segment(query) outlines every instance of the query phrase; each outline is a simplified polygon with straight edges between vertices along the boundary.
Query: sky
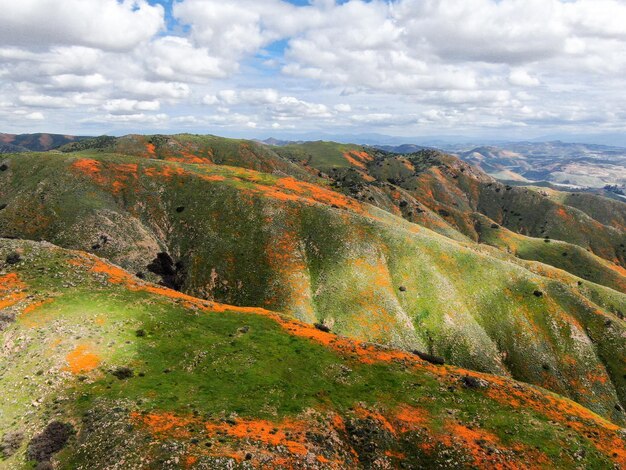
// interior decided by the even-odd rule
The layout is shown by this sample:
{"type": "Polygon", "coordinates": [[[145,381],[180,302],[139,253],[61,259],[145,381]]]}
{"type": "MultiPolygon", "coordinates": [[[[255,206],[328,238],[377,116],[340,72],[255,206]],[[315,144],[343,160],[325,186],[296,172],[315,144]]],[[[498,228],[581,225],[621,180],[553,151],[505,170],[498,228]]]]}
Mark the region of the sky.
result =
{"type": "Polygon", "coordinates": [[[337,135],[388,135],[410,141],[441,136],[466,136],[478,139],[524,140],[548,135],[576,141],[582,136],[626,135],[626,0],[288,0],[0,0],[0,132],[51,132],[83,135],[188,132],[231,136],[292,138],[337,135]]]}

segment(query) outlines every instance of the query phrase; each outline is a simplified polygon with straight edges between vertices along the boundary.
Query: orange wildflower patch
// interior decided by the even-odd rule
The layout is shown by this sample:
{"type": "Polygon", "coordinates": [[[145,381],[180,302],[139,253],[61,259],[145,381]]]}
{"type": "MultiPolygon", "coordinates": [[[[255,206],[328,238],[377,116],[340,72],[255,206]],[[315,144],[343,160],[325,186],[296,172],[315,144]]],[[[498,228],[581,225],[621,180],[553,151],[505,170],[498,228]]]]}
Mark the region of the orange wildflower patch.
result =
{"type": "Polygon", "coordinates": [[[297,312],[300,316],[305,315],[305,318],[313,321],[315,317],[312,307],[311,290],[307,272],[307,267],[305,262],[303,253],[298,244],[298,240],[296,234],[292,231],[286,230],[282,235],[270,241],[265,251],[270,265],[276,268],[279,273],[282,280],[281,284],[281,288],[285,293],[284,297],[289,299],[289,304],[293,307],[289,310],[297,312]]]}
{"type": "Polygon", "coordinates": [[[25,283],[20,280],[19,276],[15,273],[10,273],[0,277],[0,309],[3,309],[12,306],[25,299],[27,295],[24,291],[27,287],[25,283]]]}
{"type": "Polygon", "coordinates": [[[102,163],[96,160],[84,158],[75,161],[71,166],[71,168],[79,172],[89,176],[98,184],[106,184],[106,179],[101,174],[102,163]]]}
{"type": "Polygon", "coordinates": [[[404,433],[409,431],[418,429],[425,426],[430,420],[430,416],[427,410],[413,407],[407,405],[403,405],[395,411],[394,417],[394,421],[398,422],[400,432],[404,433]]]}
{"type": "Polygon", "coordinates": [[[307,455],[305,432],[310,428],[307,422],[287,419],[280,422],[273,422],[262,420],[240,420],[225,422],[202,422],[199,418],[191,417],[183,417],[167,412],[159,412],[144,414],[133,412],[130,419],[135,423],[147,426],[151,433],[158,437],[165,438],[173,437],[178,438],[191,438],[190,426],[201,426],[208,436],[226,435],[235,439],[255,441],[266,445],[286,447],[292,454],[307,455]]]}
{"type": "Polygon", "coordinates": [[[158,437],[190,438],[191,434],[189,430],[190,425],[199,423],[198,419],[190,417],[182,417],[172,413],[166,412],[143,414],[136,412],[131,412],[131,420],[135,423],[141,424],[147,427],[151,433],[158,437]]]}
{"type": "Polygon", "coordinates": [[[181,176],[185,174],[185,170],[180,167],[172,165],[165,165],[158,167],[143,167],[143,174],[150,177],[162,177],[169,180],[172,176],[181,176]]]}
{"type": "Polygon", "coordinates": [[[292,454],[306,455],[307,449],[304,443],[305,441],[304,434],[308,427],[306,423],[300,421],[286,420],[279,423],[274,423],[262,420],[237,420],[235,424],[223,423],[206,423],[205,428],[211,436],[215,435],[220,431],[232,437],[240,439],[248,439],[270,445],[277,446],[281,445],[286,447],[292,454]]]}
{"type": "Polygon", "coordinates": [[[190,468],[194,466],[198,461],[198,457],[189,455],[191,456],[188,456],[184,459],[183,464],[185,467],[186,468],[190,468]]]}
{"type": "Polygon", "coordinates": [[[362,169],[366,169],[366,163],[372,161],[373,157],[365,151],[350,150],[350,151],[343,153],[343,157],[352,165],[362,169]]]}
{"type": "Polygon", "coordinates": [[[66,355],[66,360],[68,364],[68,369],[74,374],[78,374],[84,372],[88,372],[96,368],[100,363],[100,357],[91,351],[88,345],[83,344],[76,346],[76,348],[66,355]]]}
{"type": "Polygon", "coordinates": [[[396,431],[390,423],[383,415],[378,412],[373,410],[369,410],[358,406],[355,410],[355,414],[362,419],[370,419],[378,422],[380,426],[388,431],[395,436],[396,431]]]}
{"type": "Polygon", "coordinates": [[[104,166],[102,162],[88,158],[76,160],[71,167],[72,169],[90,177],[94,182],[100,186],[111,188],[113,193],[117,194],[124,188],[129,180],[137,178],[138,165],[130,163],[128,164],[118,164],[108,163],[104,166]]]}
{"type": "Polygon", "coordinates": [[[184,163],[191,164],[212,164],[211,160],[207,158],[202,157],[186,152],[181,152],[180,156],[165,157],[165,160],[168,161],[184,163]]]}
{"type": "Polygon", "coordinates": [[[27,287],[25,283],[20,280],[19,276],[15,273],[10,273],[0,277],[0,294],[11,291],[24,289],[27,287]]]}
{"type": "Polygon", "coordinates": [[[320,203],[354,211],[360,213],[364,212],[361,204],[350,198],[334,191],[319,186],[314,184],[303,182],[291,177],[287,177],[277,180],[275,186],[268,186],[260,184],[255,187],[253,191],[257,192],[269,197],[283,201],[299,201],[311,204],[320,203]]]}
{"type": "Polygon", "coordinates": [[[225,181],[226,179],[227,178],[221,175],[208,175],[198,174],[197,176],[200,178],[205,181],[214,182],[225,181]]]}
{"type": "Polygon", "coordinates": [[[402,162],[403,166],[407,169],[412,172],[415,172],[415,168],[414,166],[409,160],[403,159],[402,162]]]}

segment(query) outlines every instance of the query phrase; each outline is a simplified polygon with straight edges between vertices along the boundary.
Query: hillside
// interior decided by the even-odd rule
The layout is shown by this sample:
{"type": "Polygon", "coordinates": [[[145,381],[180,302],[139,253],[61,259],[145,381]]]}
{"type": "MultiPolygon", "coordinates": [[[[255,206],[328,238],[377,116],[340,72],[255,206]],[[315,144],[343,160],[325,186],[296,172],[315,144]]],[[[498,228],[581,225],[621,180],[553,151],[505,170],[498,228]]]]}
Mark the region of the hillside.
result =
{"type": "MultiPolygon", "coordinates": [[[[0,212],[0,236],[50,241],[61,246],[96,253],[142,277],[204,299],[245,307],[259,307],[284,312],[308,323],[324,323],[334,332],[358,340],[388,344],[408,350],[417,349],[441,356],[452,364],[536,384],[571,398],[613,421],[624,422],[626,383],[622,368],[626,357],[626,295],[542,264],[524,261],[498,249],[471,242],[466,236],[456,240],[325,187],[284,176],[216,164],[195,164],[90,151],[73,154],[25,154],[3,158],[6,169],[0,175],[0,193],[4,207],[0,212]]],[[[618,288],[623,274],[598,261],[593,277],[602,281],[603,269],[608,272],[605,284],[618,288]]]]}
{"type": "Polygon", "coordinates": [[[569,205],[565,199],[556,200],[537,191],[501,184],[477,168],[462,162],[458,158],[432,150],[423,150],[416,153],[400,155],[362,146],[319,141],[271,147],[254,142],[228,139],[212,136],[183,135],[151,136],[102,137],[67,145],[60,149],[66,152],[105,152],[205,165],[218,164],[236,166],[279,175],[288,175],[298,179],[330,187],[358,200],[371,204],[456,240],[479,240],[479,235],[474,226],[475,215],[483,215],[519,234],[537,238],[551,238],[574,244],[622,267],[626,267],[626,235],[621,228],[611,223],[603,213],[626,213],[626,204],[589,194],[582,196],[581,203],[569,205]]]}
{"type": "Polygon", "coordinates": [[[500,183],[478,169],[455,158],[437,151],[427,150],[412,154],[399,155],[361,147],[325,144],[324,159],[320,155],[320,143],[308,143],[277,149],[283,156],[291,155],[324,172],[332,182],[333,187],[357,199],[371,203],[415,223],[425,226],[445,235],[458,239],[459,233],[477,242],[479,235],[474,226],[476,216],[487,216],[495,223],[519,234],[537,238],[555,239],[574,244],[622,267],[626,266],[626,232],[609,220],[605,214],[615,212],[623,214],[626,204],[591,195],[581,195],[580,203],[568,204],[572,199],[558,201],[524,187],[514,187],[500,183]]]}
{"type": "Polygon", "coordinates": [[[251,141],[223,138],[215,136],[201,136],[189,134],[180,134],[173,136],[156,135],[150,136],[131,135],[119,138],[104,136],[88,139],[62,146],[59,150],[68,153],[80,151],[84,154],[106,152],[183,163],[210,165],[216,164],[238,166],[266,173],[288,175],[304,179],[313,178],[308,171],[278,156],[263,144],[251,141]]]}
{"type": "Polygon", "coordinates": [[[242,308],[204,301],[143,281],[93,255],[61,249],[49,244],[0,239],[0,263],[3,353],[0,357],[0,388],[5,399],[0,406],[3,468],[51,468],[74,469],[111,468],[385,468],[606,468],[626,466],[626,444],[622,430],[579,405],[541,389],[506,379],[452,367],[431,365],[412,354],[375,345],[356,342],[319,330],[281,314],[258,308],[242,308]]]}

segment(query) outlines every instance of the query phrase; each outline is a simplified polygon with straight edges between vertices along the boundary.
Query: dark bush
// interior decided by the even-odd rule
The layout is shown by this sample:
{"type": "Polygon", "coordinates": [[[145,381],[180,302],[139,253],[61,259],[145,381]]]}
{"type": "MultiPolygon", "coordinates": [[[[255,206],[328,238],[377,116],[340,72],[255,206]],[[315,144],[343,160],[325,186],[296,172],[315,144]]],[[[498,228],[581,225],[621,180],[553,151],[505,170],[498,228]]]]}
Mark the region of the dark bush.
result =
{"type": "Polygon", "coordinates": [[[74,430],[71,424],[53,421],[39,434],[33,437],[28,446],[27,451],[27,459],[39,462],[44,462],[49,461],[52,455],[64,448],[69,439],[74,432],[74,430]]]}
{"type": "Polygon", "coordinates": [[[123,380],[131,378],[135,375],[134,374],[133,370],[128,367],[124,366],[123,367],[119,367],[111,372],[111,374],[118,378],[119,380],[123,380]]]}
{"type": "Polygon", "coordinates": [[[417,356],[421,359],[436,365],[441,365],[445,364],[445,359],[440,357],[436,356],[416,350],[413,350],[412,353],[417,356]]]}
{"type": "Polygon", "coordinates": [[[18,431],[13,432],[9,432],[5,434],[0,442],[0,453],[3,458],[7,458],[13,455],[19,448],[24,438],[23,434],[18,431]]]}
{"type": "Polygon", "coordinates": [[[19,253],[15,252],[11,252],[6,258],[6,262],[11,265],[19,263],[21,261],[21,257],[19,253]]]}
{"type": "Polygon", "coordinates": [[[314,327],[321,331],[329,333],[331,330],[329,327],[323,324],[319,323],[314,323],[314,327]]]}

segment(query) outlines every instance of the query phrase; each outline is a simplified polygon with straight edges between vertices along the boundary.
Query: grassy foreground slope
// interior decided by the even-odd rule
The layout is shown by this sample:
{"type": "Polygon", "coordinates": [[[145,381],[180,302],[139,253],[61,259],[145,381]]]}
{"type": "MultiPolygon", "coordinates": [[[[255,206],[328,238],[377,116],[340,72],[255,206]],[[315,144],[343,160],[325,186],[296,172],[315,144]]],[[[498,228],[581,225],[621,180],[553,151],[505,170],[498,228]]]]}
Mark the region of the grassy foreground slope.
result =
{"type": "Polygon", "coordinates": [[[457,242],[383,211],[319,186],[241,168],[213,165],[194,165],[107,154],[93,155],[34,154],[6,157],[7,170],[0,174],[0,193],[6,206],[0,213],[0,235],[50,241],[65,247],[92,251],[148,279],[159,280],[197,297],[241,306],[260,307],[288,313],[308,323],[323,322],[335,332],[357,339],[431,352],[461,366],[537,384],[564,395],[617,422],[623,422],[626,399],[626,352],[625,295],[544,265],[530,265],[478,244],[457,242]]]}
{"type": "Polygon", "coordinates": [[[41,468],[83,469],[106,468],[433,468],[606,468],[626,466],[626,443],[622,430],[579,405],[541,389],[502,378],[446,366],[434,366],[404,352],[350,340],[326,333],[286,316],[258,308],[240,308],[197,299],[140,280],[91,254],[60,249],[49,244],[0,239],[0,259],[12,262],[0,264],[0,304],[2,308],[2,354],[0,358],[0,423],[4,469],[30,468],[38,461],[41,468]]]}

